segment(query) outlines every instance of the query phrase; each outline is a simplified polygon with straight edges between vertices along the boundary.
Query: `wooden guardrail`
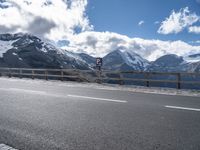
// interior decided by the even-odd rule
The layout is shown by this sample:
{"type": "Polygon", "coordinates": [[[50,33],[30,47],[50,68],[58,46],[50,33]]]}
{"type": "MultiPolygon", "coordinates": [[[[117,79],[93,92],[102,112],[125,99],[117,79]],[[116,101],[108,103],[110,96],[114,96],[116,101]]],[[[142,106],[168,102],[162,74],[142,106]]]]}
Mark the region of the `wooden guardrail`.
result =
{"type": "Polygon", "coordinates": [[[105,71],[102,73],[106,74],[103,78],[102,76],[102,80],[106,79],[107,80],[116,80],[120,81],[120,84],[124,84],[124,81],[128,81],[143,82],[145,86],[150,87],[150,83],[171,83],[176,84],[177,89],[181,89],[181,85],[186,84],[198,85],[200,89],[200,73],[180,72],[182,73],[170,72],[150,72],[132,71],[115,71],[117,72],[109,71],[105,71]],[[118,78],[106,77],[109,74],[118,74],[119,76],[118,78]],[[142,75],[138,77],[123,77],[126,75],[142,75]],[[186,77],[191,77],[193,78],[189,80],[185,79],[182,79],[186,77]],[[160,78],[165,78],[163,79],[158,79],[160,78]],[[155,77],[156,75],[157,77],[157,78],[155,77]],[[142,76],[144,77],[141,77],[142,76]]]}
{"type": "Polygon", "coordinates": [[[60,79],[61,81],[68,80],[80,80],[89,82],[91,81],[87,80],[86,76],[81,76],[81,72],[83,75],[83,73],[92,72],[90,71],[82,71],[74,69],[43,69],[25,68],[0,68],[0,74],[1,76],[16,77],[22,78],[24,77],[33,78],[31,79],[39,78],[46,79],[46,80],[54,78],[56,79],[60,79]]]}
{"type": "Polygon", "coordinates": [[[149,87],[153,83],[167,83],[176,84],[177,89],[181,89],[181,85],[184,84],[192,84],[199,85],[200,88],[200,73],[188,73],[184,72],[184,73],[155,72],[151,72],[129,71],[109,71],[104,70],[102,71],[92,70],[88,70],[66,69],[43,69],[23,68],[0,68],[0,75],[3,76],[24,78],[25,77],[35,79],[35,78],[39,78],[47,80],[52,79],[57,79],[62,81],[71,80],[69,81],[90,82],[94,82],[101,83],[105,82],[107,83],[113,81],[111,82],[122,84],[126,84],[132,82],[140,82],[144,83],[145,86],[149,87]],[[184,79],[182,79],[186,77],[193,77],[189,81],[184,79]]]}

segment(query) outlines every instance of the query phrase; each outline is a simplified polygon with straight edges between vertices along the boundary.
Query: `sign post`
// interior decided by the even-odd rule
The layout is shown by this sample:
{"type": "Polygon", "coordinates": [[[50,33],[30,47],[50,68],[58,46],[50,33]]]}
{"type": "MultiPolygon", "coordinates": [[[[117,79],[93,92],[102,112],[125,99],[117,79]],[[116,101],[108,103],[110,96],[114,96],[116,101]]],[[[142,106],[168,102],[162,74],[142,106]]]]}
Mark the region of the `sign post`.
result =
{"type": "Polygon", "coordinates": [[[103,59],[101,58],[96,58],[96,67],[98,70],[98,81],[96,82],[101,83],[101,78],[100,80],[101,76],[101,68],[103,64],[103,59]]]}
{"type": "Polygon", "coordinates": [[[96,67],[97,67],[100,72],[101,70],[101,68],[103,64],[103,59],[101,58],[96,58],[96,67]]]}

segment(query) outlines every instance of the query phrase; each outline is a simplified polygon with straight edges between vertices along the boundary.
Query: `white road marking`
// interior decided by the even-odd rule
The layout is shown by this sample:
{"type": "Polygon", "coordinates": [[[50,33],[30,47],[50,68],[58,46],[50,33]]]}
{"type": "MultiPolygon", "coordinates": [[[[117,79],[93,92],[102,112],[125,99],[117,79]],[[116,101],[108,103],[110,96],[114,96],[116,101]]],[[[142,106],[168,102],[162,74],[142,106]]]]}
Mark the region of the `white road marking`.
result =
{"type": "Polygon", "coordinates": [[[11,91],[18,92],[22,93],[21,92],[25,93],[38,94],[43,94],[43,95],[47,93],[44,91],[40,91],[28,90],[24,89],[12,88],[0,88],[0,90],[10,92],[11,91]]]}
{"type": "Polygon", "coordinates": [[[10,88],[7,89],[1,88],[0,89],[1,90],[9,92],[12,91],[21,93],[36,94],[37,95],[48,96],[60,98],[67,98],[68,96],[56,94],[51,94],[44,91],[29,90],[24,89],[10,88]]]}
{"type": "Polygon", "coordinates": [[[15,149],[9,146],[4,144],[0,144],[0,150],[18,150],[16,149],[15,149]]]}
{"type": "Polygon", "coordinates": [[[121,100],[112,99],[100,98],[92,97],[84,96],[72,95],[68,95],[69,97],[80,98],[87,99],[91,99],[101,101],[115,102],[122,103],[127,103],[127,101],[121,100]]]}
{"type": "Polygon", "coordinates": [[[178,109],[183,110],[196,111],[200,112],[200,109],[194,108],[181,107],[175,106],[164,106],[167,108],[178,109]]]}
{"type": "Polygon", "coordinates": [[[10,90],[18,92],[32,93],[35,94],[46,94],[46,92],[45,91],[41,91],[29,90],[24,89],[12,88],[7,89],[10,90]]]}
{"type": "Polygon", "coordinates": [[[122,103],[126,103],[128,102],[124,100],[110,99],[102,98],[90,97],[86,96],[72,95],[69,94],[69,95],[52,94],[51,94],[44,91],[40,91],[28,90],[24,89],[10,88],[6,89],[2,88],[0,88],[0,90],[3,90],[8,92],[10,91],[26,93],[35,94],[44,96],[48,96],[60,98],[66,98],[71,97],[78,98],[87,99],[91,99],[101,101],[115,102],[122,103]]]}

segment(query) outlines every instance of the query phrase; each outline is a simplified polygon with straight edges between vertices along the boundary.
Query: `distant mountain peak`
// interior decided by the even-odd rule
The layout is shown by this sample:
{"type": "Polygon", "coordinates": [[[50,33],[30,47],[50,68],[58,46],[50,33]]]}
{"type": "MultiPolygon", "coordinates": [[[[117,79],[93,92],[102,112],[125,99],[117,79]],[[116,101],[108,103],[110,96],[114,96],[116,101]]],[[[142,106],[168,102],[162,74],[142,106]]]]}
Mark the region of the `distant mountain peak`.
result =
{"type": "Polygon", "coordinates": [[[165,72],[175,72],[184,71],[187,66],[186,60],[185,62],[183,58],[183,57],[173,54],[169,54],[165,55],[159,58],[153,62],[151,64],[148,68],[148,71],[165,72]]]}
{"type": "Polygon", "coordinates": [[[156,63],[160,63],[170,66],[168,65],[173,66],[174,66],[184,62],[184,61],[183,57],[173,54],[169,54],[165,55],[159,58],[154,62],[156,63]]]}
{"type": "MultiPolygon", "coordinates": [[[[6,33],[8,34],[0,34],[0,67],[14,67],[18,68],[22,67],[35,68],[55,68],[78,69],[82,69],[86,70],[95,68],[96,64],[96,59],[88,54],[83,53],[79,54],[58,48],[52,44],[44,41],[36,36],[30,34],[24,33],[20,33],[12,34],[6,33]]],[[[103,69],[108,70],[120,71],[125,70],[148,71],[169,72],[192,71],[198,72],[200,69],[200,54],[194,54],[187,57],[191,59],[188,63],[186,58],[172,54],[165,55],[159,58],[153,62],[149,62],[149,61],[143,58],[132,50],[130,50],[124,47],[120,47],[111,52],[104,57],[103,58],[103,69]],[[191,61],[195,60],[195,62],[191,61]]]]}
{"type": "Polygon", "coordinates": [[[110,69],[114,69],[121,70],[119,69],[136,70],[140,70],[140,71],[145,69],[149,64],[149,62],[141,57],[141,56],[132,51],[129,51],[123,48],[120,48],[110,53],[103,58],[105,67],[109,68],[110,69]]]}
{"type": "Polygon", "coordinates": [[[20,67],[41,68],[59,68],[78,69],[90,69],[90,66],[85,62],[80,59],[74,54],[68,52],[59,48],[58,48],[51,44],[43,41],[39,38],[33,35],[29,34],[18,33],[16,34],[0,34],[0,50],[1,62],[3,62],[3,65],[0,64],[2,66],[13,67],[17,67],[22,68],[20,67]]]}

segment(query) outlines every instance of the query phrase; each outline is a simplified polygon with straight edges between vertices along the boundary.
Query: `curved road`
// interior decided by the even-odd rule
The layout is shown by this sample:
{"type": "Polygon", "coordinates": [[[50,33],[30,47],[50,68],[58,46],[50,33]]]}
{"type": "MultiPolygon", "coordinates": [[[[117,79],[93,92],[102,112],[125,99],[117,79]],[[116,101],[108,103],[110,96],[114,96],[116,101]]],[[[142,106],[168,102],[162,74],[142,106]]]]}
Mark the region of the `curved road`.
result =
{"type": "Polygon", "coordinates": [[[16,149],[23,150],[158,150],[200,150],[200,97],[175,96],[171,96],[155,94],[147,94],[116,90],[100,89],[85,85],[81,86],[78,84],[69,82],[51,82],[0,78],[0,150],[16,149]]]}

